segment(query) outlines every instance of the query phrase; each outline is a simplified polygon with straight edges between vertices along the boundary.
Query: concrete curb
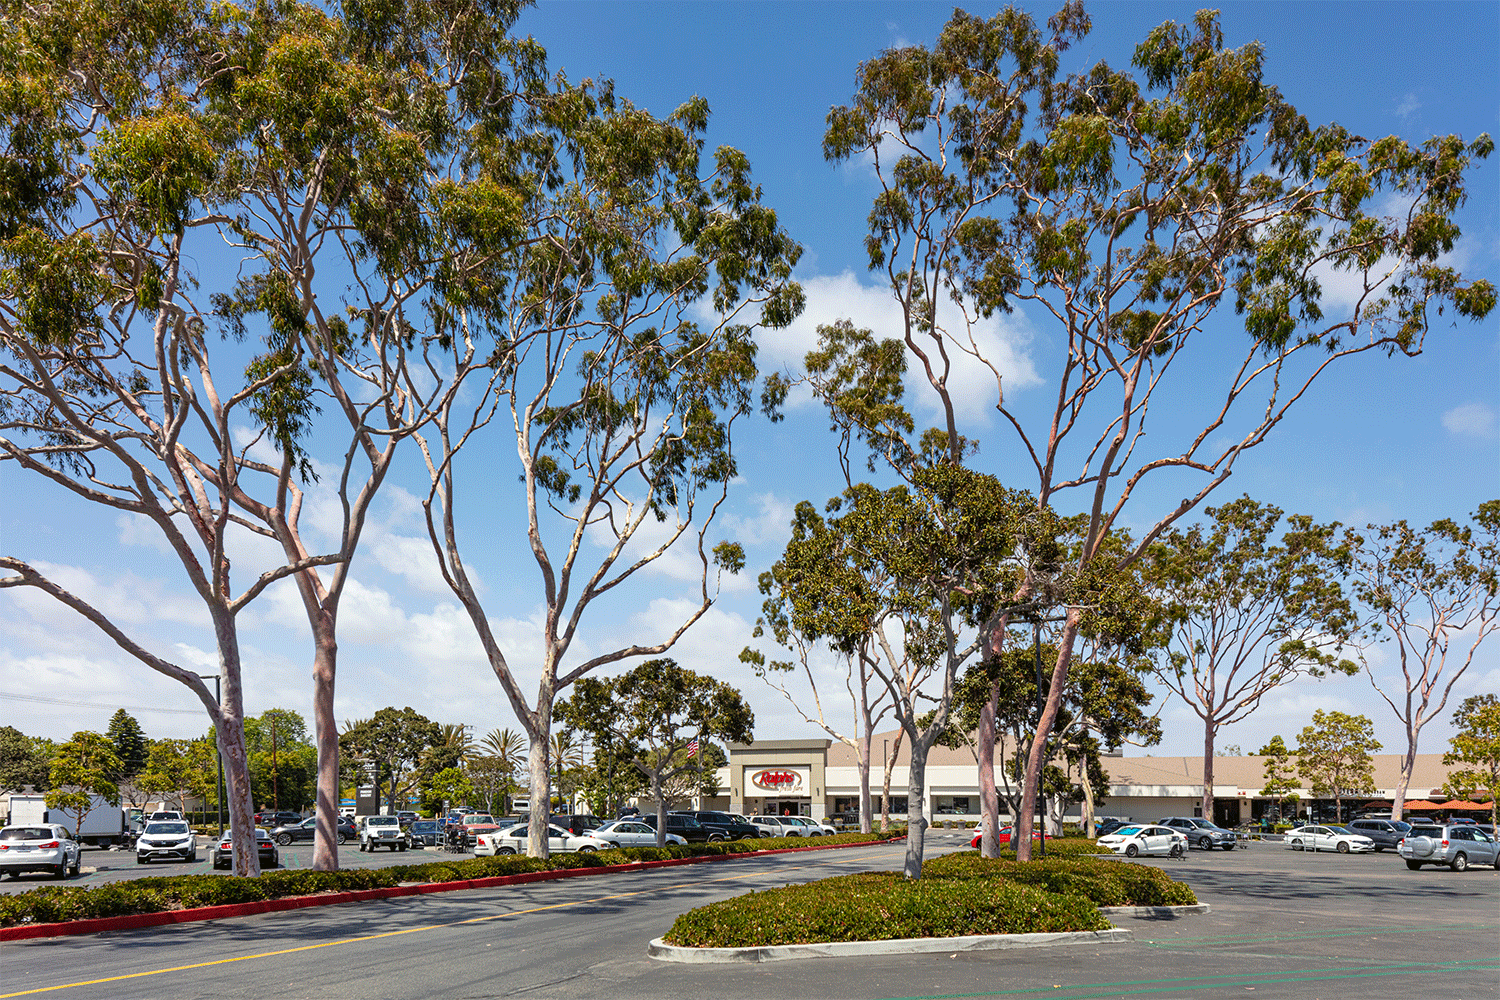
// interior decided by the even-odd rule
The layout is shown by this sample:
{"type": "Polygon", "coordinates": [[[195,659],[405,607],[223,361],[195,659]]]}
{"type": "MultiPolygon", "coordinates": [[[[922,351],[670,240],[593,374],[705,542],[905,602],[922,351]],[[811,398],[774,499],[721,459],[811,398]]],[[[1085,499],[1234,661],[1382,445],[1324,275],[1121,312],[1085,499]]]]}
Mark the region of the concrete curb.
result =
{"type": "Polygon", "coordinates": [[[326,893],[222,905],[43,924],[26,924],[0,928],[0,942],[127,930],[355,902],[538,882],[588,876],[627,873],[652,869],[790,853],[882,845],[892,841],[870,841],[858,843],[818,845],[764,850],[744,853],[634,862],[622,865],[554,870],[440,883],[409,883],[391,887],[326,893]]]}
{"type": "Polygon", "coordinates": [[[1108,916],[1139,917],[1161,919],[1175,919],[1181,916],[1196,914],[1206,914],[1210,912],[1210,904],[1198,904],[1194,905],[1146,906],[1108,906],[1098,907],[1101,913],[1108,916]]]}
{"type": "Polygon", "coordinates": [[[666,944],[661,937],[650,942],[648,956],[659,961],[689,964],[729,964],[758,963],[822,957],[841,958],[864,956],[992,951],[1075,945],[1091,946],[1129,941],[1133,936],[1130,930],[1116,928],[1102,931],[1066,932],[897,939],[873,941],[838,942],[738,948],[687,948],[666,944]]]}

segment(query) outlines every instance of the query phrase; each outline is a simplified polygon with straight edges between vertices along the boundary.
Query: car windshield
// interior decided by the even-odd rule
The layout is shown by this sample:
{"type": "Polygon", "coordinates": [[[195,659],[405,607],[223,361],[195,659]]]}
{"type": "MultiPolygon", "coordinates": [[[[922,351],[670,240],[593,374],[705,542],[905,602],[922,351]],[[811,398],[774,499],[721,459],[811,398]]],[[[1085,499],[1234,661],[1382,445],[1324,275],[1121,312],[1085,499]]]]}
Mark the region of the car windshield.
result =
{"type": "Polygon", "coordinates": [[[38,827],[11,827],[0,831],[0,840],[9,841],[39,840],[52,839],[53,835],[51,829],[38,827]]]}
{"type": "Polygon", "coordinates": [[[1133,836],[1143,832],[1144,827],[1138,826],[1124,826],[1115,831],[1112,835],[1123,837],[1133,836]]]}
{"type": "Polygon", "coordinates": [[[375,817],[371,817],[367,819],[367,826],[395,826],[399,825],[399,820],[393,816],[379,816],[375,817]]]}
{"type": "Polygon", "coordinates": [[[146,835],[183,835],[189,832],[188,824],[184,822],[154,822],[148,824],[145,830],[146,835]]]}
{"type": "Polygon", "coordinates": [[[494,824],[493,816],[485,814],[472,814],[464,817],[462,821],[465,825],[484,824],[494,824]]]}
{"type": "Polygon", "coordinates": [[[431,832],[436,830],[437,824],[435,821],[428,820],[424,821],[414,821],[413,828],[420,832],[431,832]]]}

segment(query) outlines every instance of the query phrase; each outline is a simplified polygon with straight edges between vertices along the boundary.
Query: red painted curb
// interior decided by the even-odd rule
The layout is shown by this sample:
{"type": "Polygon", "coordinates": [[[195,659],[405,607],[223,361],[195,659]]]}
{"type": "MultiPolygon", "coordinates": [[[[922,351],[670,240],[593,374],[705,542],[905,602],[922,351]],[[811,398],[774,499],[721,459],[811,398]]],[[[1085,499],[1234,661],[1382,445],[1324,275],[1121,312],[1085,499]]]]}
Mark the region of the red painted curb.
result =
{"type": "Polygon", "coordinates": [[[22,925],[0,928],[0,942],[126,930],[354,902],[556,880],[583,876],[615,874],[650,869],[780,854],[868,846],[892,841],[873,841],[864,843],[816,845],[730,854],[636,862],[620,865],[573,869],[562,869],[439,883],[419,883],[363,890],[354,890],[167,911],[53,923],[22,925]]]}

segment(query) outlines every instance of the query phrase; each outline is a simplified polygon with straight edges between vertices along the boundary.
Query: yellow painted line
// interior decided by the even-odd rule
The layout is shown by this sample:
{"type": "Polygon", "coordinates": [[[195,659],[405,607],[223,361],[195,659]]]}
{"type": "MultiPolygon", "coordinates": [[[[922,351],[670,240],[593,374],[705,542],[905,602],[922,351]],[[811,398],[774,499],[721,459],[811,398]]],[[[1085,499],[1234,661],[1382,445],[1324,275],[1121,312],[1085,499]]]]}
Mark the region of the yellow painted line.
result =
{"type": "MultiPolygon", "coordinates": [[[[766,872],[761,871],[709,880],[697,880],[665,887],[659,887],[501,913],[446,923],[429,925],[279,950],[72,983],[43,987],[0,995],[0,1000],[80,987],[102,984],[291,954],[329,947],[363,942],[535,913],[629,897],[719,882],[765,876],[766,872]]],[[[808,866],[802,865],[777,871],[794,871],[808,866]]],[[[836,863],[847,863],[856,859],[846,859],[836,863]]]]}

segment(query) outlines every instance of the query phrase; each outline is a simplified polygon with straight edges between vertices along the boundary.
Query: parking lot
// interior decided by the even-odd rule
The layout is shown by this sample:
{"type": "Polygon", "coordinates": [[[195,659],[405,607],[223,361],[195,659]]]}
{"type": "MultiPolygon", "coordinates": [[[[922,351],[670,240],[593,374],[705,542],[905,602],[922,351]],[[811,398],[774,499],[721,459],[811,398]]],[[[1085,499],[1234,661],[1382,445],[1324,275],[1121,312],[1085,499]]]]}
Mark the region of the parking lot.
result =
{"type": "MultiPolygon", "coordinates": [[[[13,893],[44,885],[95,885],[139,877],[187,874],[204,874],[213,872],[211,858],[213,840],[200,836],[197,840],[197,862],[161,861],[139,866],[132,849],[101,849],[85,846],[81,858],[81,875],[61,883],[46,874],[36,873],[0,880],[0,892],[13,893]]],[[[360,852],[356,841],[350,841],[339,849],[340,865],[344,869],[375,868],[398,864],[413,864],[444,857],[454,857],[432,847],[399,852],[383,850],[367,853],[360,852]]],[[[309,841],[279,848],[282,868],[311,868],[313,847],[309,841]]]]}

